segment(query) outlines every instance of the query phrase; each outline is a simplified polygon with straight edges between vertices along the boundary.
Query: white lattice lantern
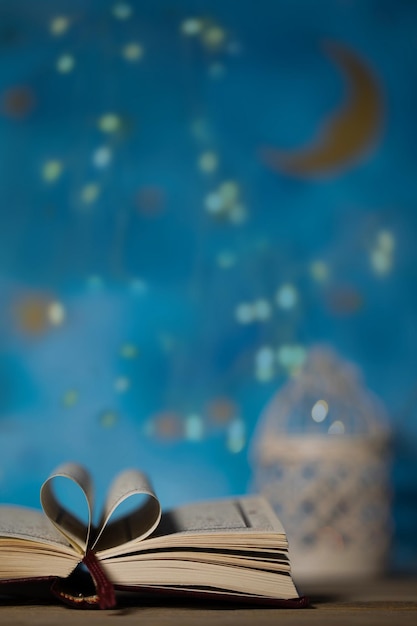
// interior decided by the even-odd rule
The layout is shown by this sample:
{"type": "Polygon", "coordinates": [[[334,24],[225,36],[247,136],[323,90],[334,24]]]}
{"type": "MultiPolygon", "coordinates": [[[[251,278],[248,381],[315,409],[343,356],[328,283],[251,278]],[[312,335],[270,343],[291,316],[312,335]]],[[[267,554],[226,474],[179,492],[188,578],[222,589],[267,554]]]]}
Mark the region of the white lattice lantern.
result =
{"type": "Polygon", "coordinates": [[[253,442],[252,455],[254,484],[255,489],[267,495],[283,522],[289,538],[293,574],[297,581],[357,577],[380,574],[384,570],[389,538],[389,517],[390,507],[387,454],[389,437],[385,412],[375,397],[363,387],[358,372],[352,365],[341,360],[329,349],[316,348],[311,350],[303,370],[276,394],[261,417],[253,442]]]}

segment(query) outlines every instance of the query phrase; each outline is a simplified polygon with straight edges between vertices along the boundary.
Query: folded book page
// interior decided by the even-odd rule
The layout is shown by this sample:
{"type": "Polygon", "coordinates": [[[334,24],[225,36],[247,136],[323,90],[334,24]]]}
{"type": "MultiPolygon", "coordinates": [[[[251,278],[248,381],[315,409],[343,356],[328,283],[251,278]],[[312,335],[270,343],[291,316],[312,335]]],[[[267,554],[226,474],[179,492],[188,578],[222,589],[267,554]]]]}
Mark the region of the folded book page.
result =
{"type": "Polygon", "coordinates": [[[67,463],[57,468],[42,485],[40,495],[42,507],[47,517],[57,529],[70,543],[80,554],[85,554],[88,546],[91,532],[93,500],[93,494],[92,481],[90,476],[86,469],[77,464],[71,463],[67,463]],[[57,497],[54,488],[54,484],[60,477],[70,481],[79,487],[85,498],[88,515],[88,523],[86,524],[70,511],[64,507],[57,497]]]}
{"type": "Polygon", "coordinates": [[[94,551],[101,551],[120,546],[126,548],[150,535],[158,525],[161,517],[161,507],[158,499],[147,477],[141,472],[132,469],[123,472],[117,476],[111,485],[106,499],[98,534],[92,545],[94,551]],[[117,519],[111,520],[117,513],[117,509],[131,499],[131,508],[117,519]]]}

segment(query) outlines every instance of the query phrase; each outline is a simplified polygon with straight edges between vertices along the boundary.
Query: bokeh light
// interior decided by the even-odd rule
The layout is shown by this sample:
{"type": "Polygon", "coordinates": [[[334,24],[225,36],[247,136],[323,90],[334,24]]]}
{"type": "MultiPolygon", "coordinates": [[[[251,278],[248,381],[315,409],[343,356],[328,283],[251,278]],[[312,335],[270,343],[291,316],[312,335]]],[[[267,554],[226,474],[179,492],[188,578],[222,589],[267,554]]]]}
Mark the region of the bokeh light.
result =
{"type": "MultiPolygon", "coordinates": [[[[2,127],[0,209],[0,498],[38,505],[33,487],[53,465],[69,458],[86,463],[99,478],[99,491],[121,466],[139,466],[153,475],[167,507],[192,498],[246,492],[251,489],[250,445],[269,399],[286,383],[295,385],[315,343],[328,344],[358,366],[369,386],[386,406],[395,439],[393,458],[395,561],[410,566],[417,561],[417,540],[406,530],[417,526],[416,487],[417,429],[416,398],[417,345],[415,165],[416,127],[413,116],[417,6],[412,3],[310,2],[211,3],[117,0],[107,2],[6,0],[1,16],[0,121],[2,127]]],[[[333,439],[350,435],[328,388],[309,398],[304,415],[307,425],[333,439]]]]}

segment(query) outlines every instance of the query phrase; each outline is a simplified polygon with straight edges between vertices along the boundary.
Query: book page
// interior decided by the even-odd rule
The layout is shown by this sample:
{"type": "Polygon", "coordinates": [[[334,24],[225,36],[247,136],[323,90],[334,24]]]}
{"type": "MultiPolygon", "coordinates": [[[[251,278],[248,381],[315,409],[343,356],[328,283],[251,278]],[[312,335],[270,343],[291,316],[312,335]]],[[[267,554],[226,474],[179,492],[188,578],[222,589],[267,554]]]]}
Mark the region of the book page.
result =
{"type": "Polygon", "coordinates": [[[89,473],[81,466],[72,463],[68,463],[56,469],[50,477],[46,480],[42,486],[40,496],[42,507],[47,517],[62,535],[80,552],[84,554],[88,546],[91,529],[92,509],[93,503],[92,482],[89,473]],[[70,511],[65,508],[59,501],[54,490],[54,482],[60,478],[67,479],[79,487],[85,498],[88,512],[88,525],[84,523],[70,511]]]}
{"type": "Polygon", "coordinates": [[[238,500],[241,511],[247,522],[247,527],[262,532],[272,532],[281,534],[285,536],[285,531],[281,522],[267,499],[261,496],[249,496],[245,498],[241,498],[238,500]]]}
{"type": "Polygon", "coordinates": [[[18,506],[9,506],[0,506],[0,538],[16,538],[28,540],[37,540],[43,543],[68,546],[69,544],[62,535],[50,522],[41,511],[18,506]]]}
{"type": "Polygon", "coordinates": [[[99,526],[100,530],[92,546],[97,551],[107,549],[124,544],[124,546],[140,541],[152,533],[159,523],[161,516],[161,509],[160,504],[147,478],[143,473],[132,469],[119,474],[112,483],[106,499],[101,521],[99,526]],[[117,509],[121,509],[124,503],[123,512],[117,519],[117,509]],[[127,500],[130,505],[126,512],[127,500]]]}
{"type": "Polygon", "coordinates": [[[201,533],[225,531],[229,532],[238,531],[275,532],[285,536],[284,528],[266,499],[258,496],[249,496],[233,499],[227,499],[186,505],[170,511],[163,515],[161,522],[154,536],[160,536],[173,533],[201,533]]]}
{"type": "Polygon", "coordinates": [[[179,549],[215,551],[223,552],[232,550],[236,554],[246,552],[251,554],[253,558],[271,558],[267,555],[273,554],[274,559],[283,559],[288,546],[286,535],[282,525],[268,501],[263,496],[245,496],[238,498],[231,498],[188,504],[164,512],[158,525],[152,534],[143,541],[130,542],[123,545],[114,544],[103,549],[98,545],[99,557],[105,559],[122,558],[130,552],[137,554],[161,550],[171,552],[179,549]]]}

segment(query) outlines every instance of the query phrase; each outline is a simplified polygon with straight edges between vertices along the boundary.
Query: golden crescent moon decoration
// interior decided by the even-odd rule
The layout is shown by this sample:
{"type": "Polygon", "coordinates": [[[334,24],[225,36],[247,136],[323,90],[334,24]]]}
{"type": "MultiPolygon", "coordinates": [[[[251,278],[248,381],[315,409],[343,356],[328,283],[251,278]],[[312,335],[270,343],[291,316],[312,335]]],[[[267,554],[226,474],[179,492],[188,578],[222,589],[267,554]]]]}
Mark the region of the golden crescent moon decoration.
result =
{"type": "Polygon", "coordinates": [[[348,90],[347,98],[336,111],[327,119],[319,130],[317,138],[302,148],[294,150],[281,150],[270,146],[261,150],[262,160],[272,169],[300,178],[314,178],[332,173],[355,162],[360,156],[374,144],[382,128],[383,108],[382,92],[378,83],[370,70],[359,57],[347,48],[338,43],[329,42],[325,44],[325,50],[341,69],[346,79],[348,90]]]}

